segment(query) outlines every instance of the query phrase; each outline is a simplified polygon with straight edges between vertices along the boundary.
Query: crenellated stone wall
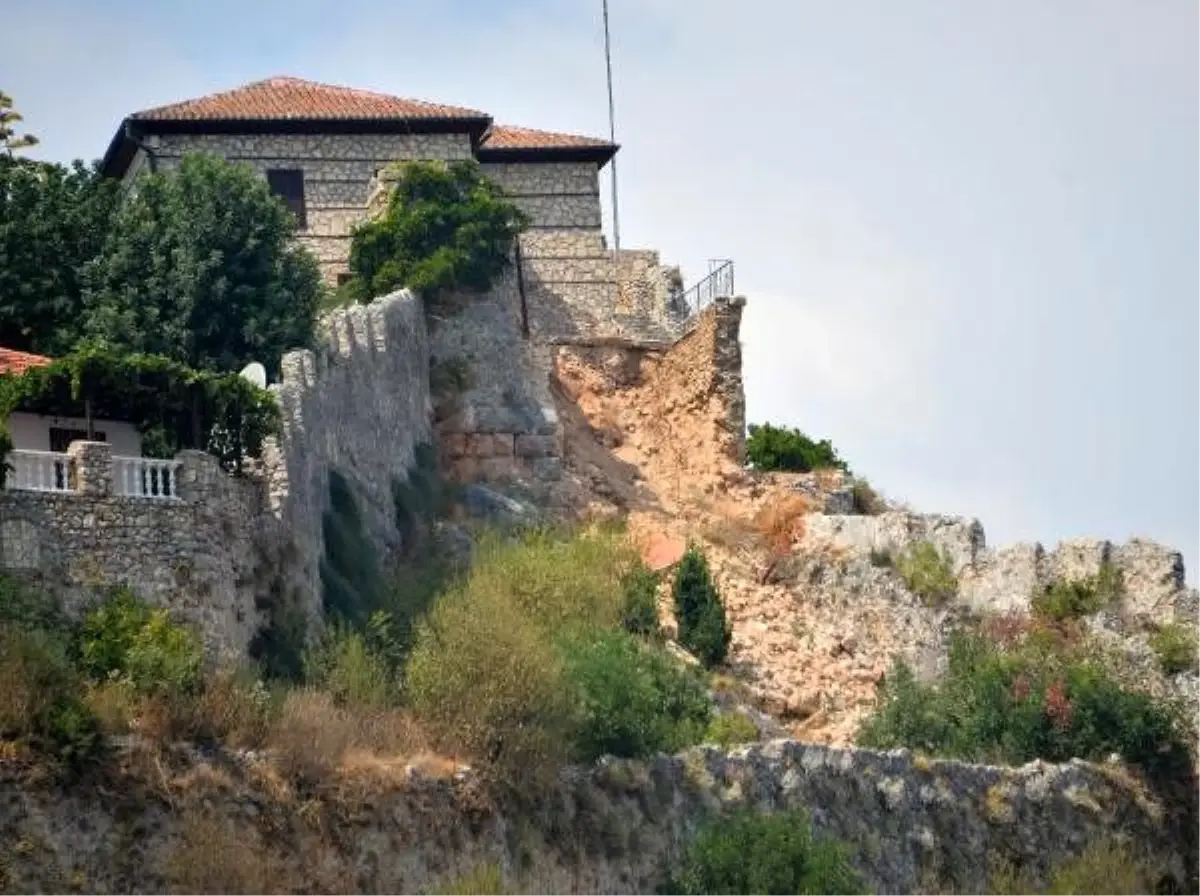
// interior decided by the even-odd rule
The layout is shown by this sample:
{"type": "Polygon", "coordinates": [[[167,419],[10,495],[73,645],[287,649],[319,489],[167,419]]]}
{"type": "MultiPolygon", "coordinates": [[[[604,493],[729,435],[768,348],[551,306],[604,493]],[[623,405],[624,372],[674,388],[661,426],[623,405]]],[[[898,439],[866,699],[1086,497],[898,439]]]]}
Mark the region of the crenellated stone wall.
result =
{"type": "Polygon", "coordinates": [[[262,465],[268,487],[267,511],[281,522],[296,551],[292,579],[314,617],[320,613],[320,561],[325,549],[321,522],[329,504],[329,475],[336,469],[354,486],[366,533],[385,554],[400,545],[392,499],[394,482],[406,479],[419,445],[432,442],[429,384],[429,343],[422,300],[405,289],[363,305],[328,312],[319,322],[319,350],[290,351],[281,361],[281,382],[272,386],[283,416],[282,437],[268,441],[262,465]]]}
{"type": "Polygon", "coordinates": [[[15,490],[0,490],[0,571],[43,587],[59,598],[70,615],[79,615],[105,586],[124,583],[153,605],[169,607],[180,618],[199,627],[210,655],[235,660],[242,658],[260,623],[256,602],[261,548],[279,537],[270,520],[263,517],[263,491],[258,482],[225,475],[215,458],[205,452],[187,451],[178,454],[177,484],[171,497],[128,496],[115,487],[111,445],[98,442],[74,442],[69,449],[69,491],[57,493],[15,490]]]}

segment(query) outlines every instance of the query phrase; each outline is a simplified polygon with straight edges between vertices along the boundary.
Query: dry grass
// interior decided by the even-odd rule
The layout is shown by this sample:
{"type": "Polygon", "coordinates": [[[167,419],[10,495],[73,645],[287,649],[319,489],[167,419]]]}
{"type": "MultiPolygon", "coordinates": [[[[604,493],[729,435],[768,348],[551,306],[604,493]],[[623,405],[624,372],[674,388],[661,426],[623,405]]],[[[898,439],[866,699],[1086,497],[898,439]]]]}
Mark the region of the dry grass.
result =
{"type": "Polygon", "coordinates": [[[1153,863],[1146,858],[1144,851],[1122,841],[1108,840],[1092,844],[1079,856],[1060,865],[1053,871],[1048,887],[1036,888],[1026,873],[1008,864],[999,864],[992,873],[991,888],[992,893],[1003,894],[1041,893],[1068,896],[1075,894],[1140,894],[1156,892],[1156,886],[1159,882],[1153,863]]]}
{"type": "Polygon", "coordinates": [[[811,500],[801,494],[788,492],[769,498],[756,514],[754,520],[754,529],[762,535],[771,551],[777,555],[781,555],[789,553],[794,543],[803,538],[805,532],[804,517],[814,509],[811,500]]]}
{"type": "Polygon", "coordinates": [[[263,846],[253,829],[236,830],[230,819],[206,812],[185,820],[178,844],[166,861],[166,873],[171,893],[263,894],[287,892],[282,872],[281,862],[263,846]]]}

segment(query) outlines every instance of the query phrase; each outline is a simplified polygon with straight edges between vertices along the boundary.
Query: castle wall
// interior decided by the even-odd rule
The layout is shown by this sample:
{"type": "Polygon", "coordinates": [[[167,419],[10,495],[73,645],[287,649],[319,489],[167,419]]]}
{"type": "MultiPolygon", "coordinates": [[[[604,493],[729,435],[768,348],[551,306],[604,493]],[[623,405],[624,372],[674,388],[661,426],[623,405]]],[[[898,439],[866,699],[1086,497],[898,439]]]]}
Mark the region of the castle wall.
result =
{"type": "Polygon", "coordinates": [[[322,518],[329,505],[329,474],[336,469],[354,486],[366,533],[385,554],[399,546],[392,495],[395,480],[403,481],[414,464],[416,446],[432,441],[428,376],[429,346],[422,301],[406,289],[380,298],[367,305],[339,309],[324,316],[319,324],[320,350],[297,350],[283,355],[281,382],[272,386],[284,418],[281,438],[269,441],[263,457],[268,512],[280,521],[294,548],[293,581],[312,614],[320,613],[320,560],[324,552],[322,518]]]}

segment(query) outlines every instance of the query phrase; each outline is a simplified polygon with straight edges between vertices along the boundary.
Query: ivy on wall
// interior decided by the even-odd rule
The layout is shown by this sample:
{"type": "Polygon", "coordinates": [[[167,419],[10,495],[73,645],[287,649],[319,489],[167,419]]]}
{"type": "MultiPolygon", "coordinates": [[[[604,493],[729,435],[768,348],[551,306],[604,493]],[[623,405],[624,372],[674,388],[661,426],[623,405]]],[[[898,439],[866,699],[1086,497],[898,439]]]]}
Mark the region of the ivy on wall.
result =
{"type": "MultiPolygon", "coordinates": [[[[0,375],[0,421],[5,421],[13,411],[95,420],[102,419],[126,421],[135,425],[143,437],[143,452],[150,456],[171,457],[180,449],[203,449],[216,456],[227,471],[240,474],[245,457],[260,457],[265,437],[280,432],[281,416],[273,395],[238,374],[199,371],[161,356],[118,353],[104,348],[84,347],[43,367],[30,368],[20,374],[0,375]]],[[[12,448],[10,440],[0,424],[0,470],[4,469],[6,452],[12,448]]]]}

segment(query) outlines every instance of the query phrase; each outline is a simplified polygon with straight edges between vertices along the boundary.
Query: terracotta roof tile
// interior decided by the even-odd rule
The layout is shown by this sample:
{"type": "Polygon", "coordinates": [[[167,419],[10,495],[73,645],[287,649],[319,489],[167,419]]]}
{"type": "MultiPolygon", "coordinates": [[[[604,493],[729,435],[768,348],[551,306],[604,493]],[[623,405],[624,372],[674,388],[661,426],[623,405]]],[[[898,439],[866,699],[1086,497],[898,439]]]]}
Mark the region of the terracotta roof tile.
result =
{"type": "Polygon", "coordinates": [[[584,136],[551,132],[519,127],[498,125],[491,128],[481,146],[492,150],[513,149],[559,149],[604,148],[613,146],[608,141],[584,136]]]}
{"type": "Polygon", "coordinates": [[[485,119],[487,114],[474,110],[407,99],[359,89],[324,84],[291,77],[279,76],[248,84],[235,89],[138,112],[131,116],[136,121],[229,121],[336,120],[485,119]]]}
{"type": "Polygon", "coordinates": [[[0,375],[7,374],[19,374],[32,367],[45,366],[53,362],[51,358],[16,350],[0,348],[0,375]]]}

